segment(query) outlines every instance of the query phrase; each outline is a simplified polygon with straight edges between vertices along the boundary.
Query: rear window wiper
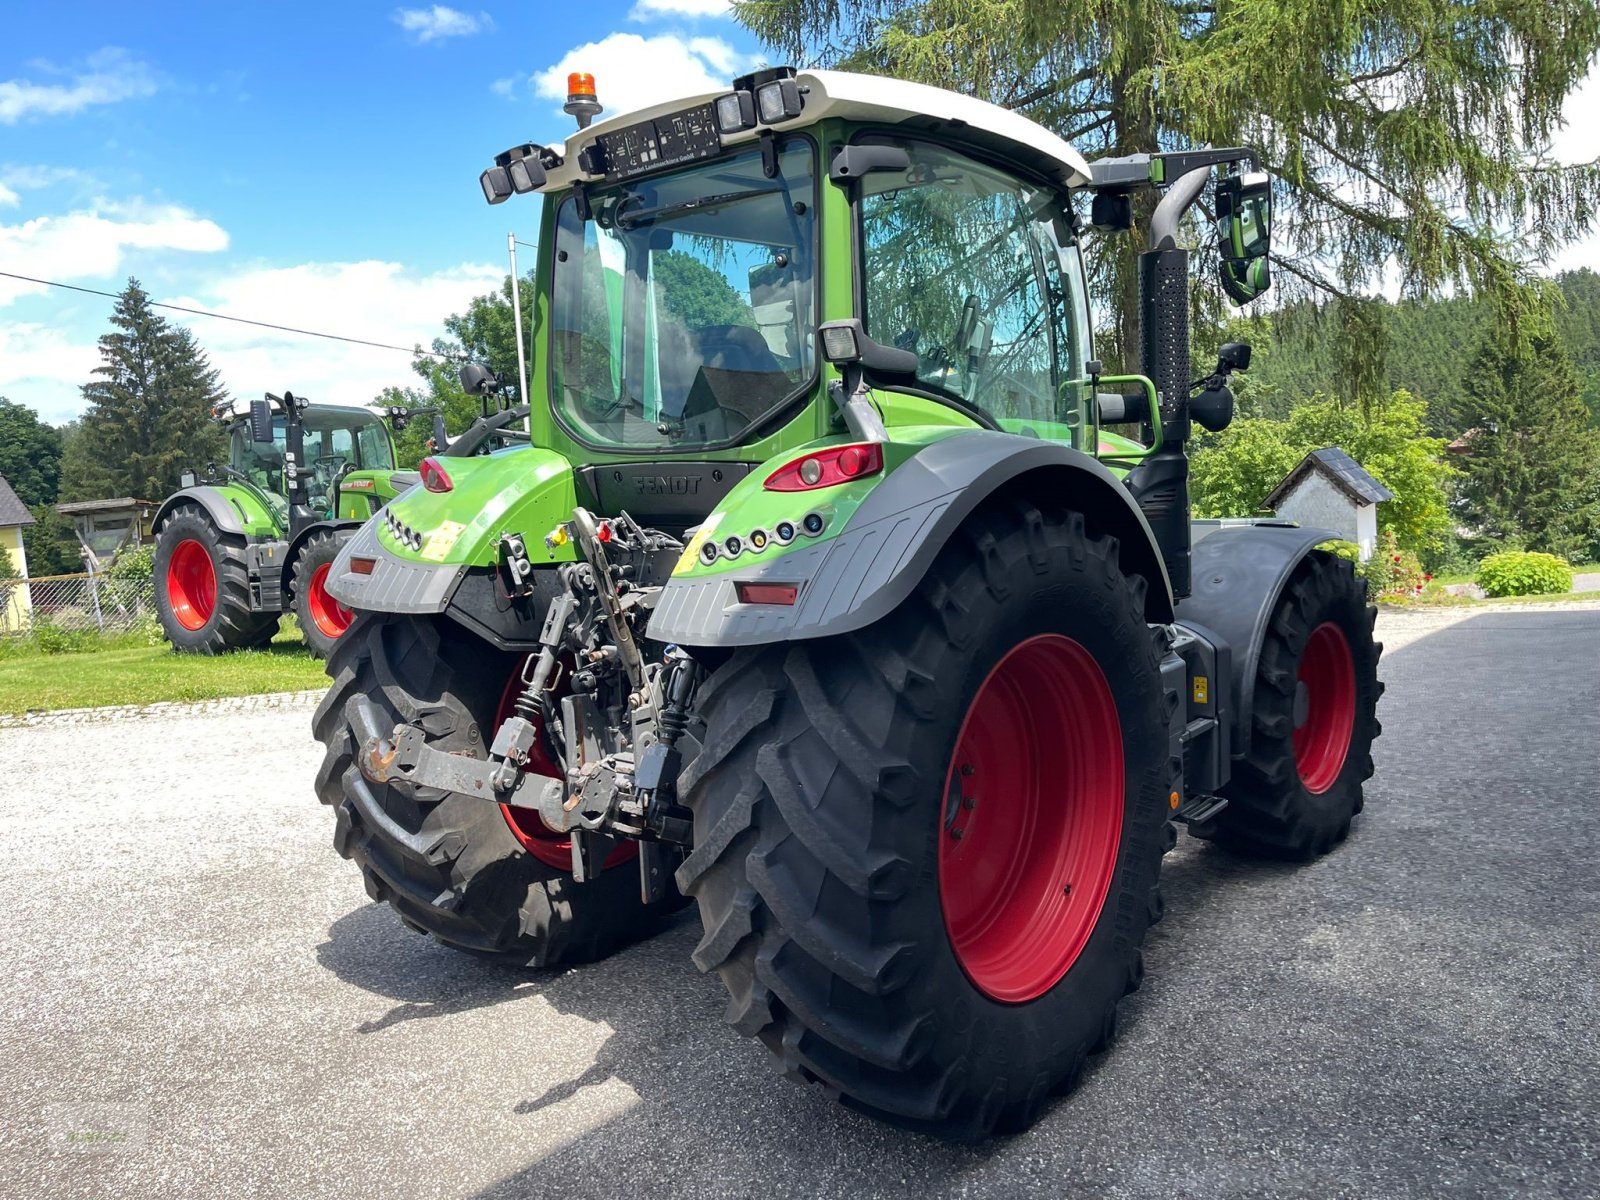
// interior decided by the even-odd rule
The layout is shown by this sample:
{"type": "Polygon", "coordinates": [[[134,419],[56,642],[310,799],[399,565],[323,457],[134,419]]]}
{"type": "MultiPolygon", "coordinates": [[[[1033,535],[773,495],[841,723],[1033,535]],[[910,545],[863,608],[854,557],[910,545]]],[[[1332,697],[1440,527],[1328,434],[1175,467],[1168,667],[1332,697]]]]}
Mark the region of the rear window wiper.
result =
{"type": "Polygon", "coordinates": [[[743,190],[710,195],[678,203],[633,211],[628,211],[624,208],[626,201],[619,205],[613,219],[619,227],[628,228],[688,212],[719,207],[757,197],[786,194],[784,187],[752,190],[743,190]]]}

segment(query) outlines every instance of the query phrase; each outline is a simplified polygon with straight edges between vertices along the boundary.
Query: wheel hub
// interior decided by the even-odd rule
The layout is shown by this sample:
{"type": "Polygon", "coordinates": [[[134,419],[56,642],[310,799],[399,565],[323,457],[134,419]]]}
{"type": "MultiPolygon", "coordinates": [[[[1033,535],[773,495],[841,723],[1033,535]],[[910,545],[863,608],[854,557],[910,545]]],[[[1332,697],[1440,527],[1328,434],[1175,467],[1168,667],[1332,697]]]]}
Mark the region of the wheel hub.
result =
{"type": "Polygon", "coordinates": [[[1098,663],[1079,643],[1059,635],[1041,635],[1018,644],[996,665],[979,688],[962,723],[948,772],[938,855],[940,893],[947,933],[958,960],[976,987],[995,1000],[1019,1004],[1044,994],[1066,974],[1092,935],[1110,887],[1120,841],[1124,788],[1121,734],[1114,699],[1098,663]]]}
{"type": "Polygon", "coordinates": [[[327,589],[326,583],[331,569],[331,563],[321,563],[313,571],[307,585],[307,605],[311,619],[321,633],[330,638],[338,638],[347,630],[354,618],[354,613],[338,601],[327,589]]]}
{"type": "Polygon", "coordinates": [[[1356,696],[1354,663],[1347,637],[1337,623],[1324,622],[1312,630],[1301,656],[1297,674],[1293,744],[1297,772],[1305,789],[1314,795],[1329,791],[1343,770],[1355,724],[1356,696]]]}
{"type": "Polygon", "coordinates": [[[169,559],[166,577],[167,594],[174,618],[185,630],[196,631],[203,629],[215,612],[217,592],[216,574],[208,548],[199,540],[191,538],[178,543],[169,559]]]}

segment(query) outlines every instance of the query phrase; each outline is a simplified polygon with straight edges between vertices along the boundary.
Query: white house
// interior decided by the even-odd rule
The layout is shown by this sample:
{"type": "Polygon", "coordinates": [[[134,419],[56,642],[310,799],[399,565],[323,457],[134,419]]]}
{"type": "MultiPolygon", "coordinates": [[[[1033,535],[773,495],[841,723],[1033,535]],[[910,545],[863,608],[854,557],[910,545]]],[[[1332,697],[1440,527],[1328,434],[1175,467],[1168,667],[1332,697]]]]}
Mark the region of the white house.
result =
{"type": "Polygon", "coordinates": [[[1330,447],[1309,452],[1263,501],[1262,507],[1305,526],[1326,528],[1358,546],[1363,562],[1371,557],[1377,545],[1377,505],[1393,498],[1393,494],[1340,448],[1330,447]]]}

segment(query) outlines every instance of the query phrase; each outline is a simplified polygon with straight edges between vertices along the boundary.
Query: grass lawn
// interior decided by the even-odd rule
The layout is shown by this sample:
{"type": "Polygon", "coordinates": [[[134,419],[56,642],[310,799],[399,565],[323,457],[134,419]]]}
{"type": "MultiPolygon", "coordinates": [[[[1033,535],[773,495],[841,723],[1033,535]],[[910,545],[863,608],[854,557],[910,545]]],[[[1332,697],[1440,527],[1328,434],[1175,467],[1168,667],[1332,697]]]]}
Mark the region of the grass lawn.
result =
{"type": "MultiPolygon", "coordinates": [[[[1464,573],[1439,574],[1433,575],[1433,582],[1445,585],[1451,585],[1475,582],[1476,571],[1464,573]]],[[[1600,563],[1580,563],[1573,564],[1571,569],[1575,575],[1600,572],[1600,563]]]]}
{"type": "Polygon", "coordinates": [[[35,651],[11,651],[0,655],[0,714],[11,715],[32,711],[172,701],[188,701],[318,688],[327,683],[322,663],[308,654],[291,622],[266,649],[212,657],[175,654],[169,647],[112,643],[108,648],[50,655],[35,651]]]}

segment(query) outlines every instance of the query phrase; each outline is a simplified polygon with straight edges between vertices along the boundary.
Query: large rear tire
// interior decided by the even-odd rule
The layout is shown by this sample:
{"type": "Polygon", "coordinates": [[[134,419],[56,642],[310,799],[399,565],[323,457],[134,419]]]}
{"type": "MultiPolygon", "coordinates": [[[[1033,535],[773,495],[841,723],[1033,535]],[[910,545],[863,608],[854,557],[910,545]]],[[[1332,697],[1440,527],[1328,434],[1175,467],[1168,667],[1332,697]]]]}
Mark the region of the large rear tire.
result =
{"type": "Polygon", "coordinates": [[[1230,804],[1216,819],[1194,832],[1243,853],[1279,859],[1309,860],[1327,852],[1344,840],[1364,803],[1363,784],[1373,773],[1371,743],[1381,732],[1375,708],[1383,689],[1376,670],[1382,647],[1373,637],[1377,611],[1367,600],[1367,588],[1349,562],[1322,551],[1312,551],[1288,584],[1268,625],[1255,678],[1251,745],[1223,792],[1230,804]]]}
{"type": "Polygon", "coordinates": [[[718,971],[731,997],[727,1020],[765,1043],[792,1077],[819,1083],[850,1105],[932,1133],[970,1138],[1031,1125],[1049,1096],[1076,1086],[1086,1058],[1113,1040],[1118,1001],[1143,980],[1142,940],[1159,913],[1158,864],[1174,838],[1166,799],[1167,731],[1155,632],[1143,621],[1143,582],[1120,571],[1116,539],[1086,531],[1082,516],[1019,504],[974,516],[896,613],[857,635],[740,651],[705,683],[696,705],[708,724],[704,749],[688,769],[681,789],[695,816],[695,849],[678,873],[679,885],[698,902],[706,934],[693,955],[701,969],[718,971]]]}
{"type": "Polygon", "coordinates": [[[328,530],[310,534],[302,544],[292,567],[292,607],[306,645],[315,657],[326,659],[337,641],[351,625],[355,614],[333,597],[325,585],[332,565],[349,534],[340,531],[328,530]]]}
{"type": "Polygon", "coordinates": [[[593,960],[655,931],[665,915],[683,903],[676,895],[648,907],[641,901],[639,869],[630,861],[583,885],[526,850],[498,806],[479,798],[403,783],[373,784],[361,775],[354,756],[371,735],[389,736],[398,721],[422,726],[436,749],[483,758],[507,679],[522,663],[521,656],[502,653],[441,619],[361,613],[347,632],[335,642],[326,667],[334,682],[314,717],[314,733],[326,750],[315,784],[320,800],[336,809],[335,848],[360,866],[369,896],[392,907],[406,925],[456,948],[539,966],[593,960]]]}
{"type": "Polygon", "coordinates": [[[177,652],[212,655],[264,645],[272,639],[279,625],[279,614],[251,611],[244,538],[219,531],[199,505],[183,505],[176,508],[158,531],[153,574],[157,612],[165,637],[177,652]]]}

